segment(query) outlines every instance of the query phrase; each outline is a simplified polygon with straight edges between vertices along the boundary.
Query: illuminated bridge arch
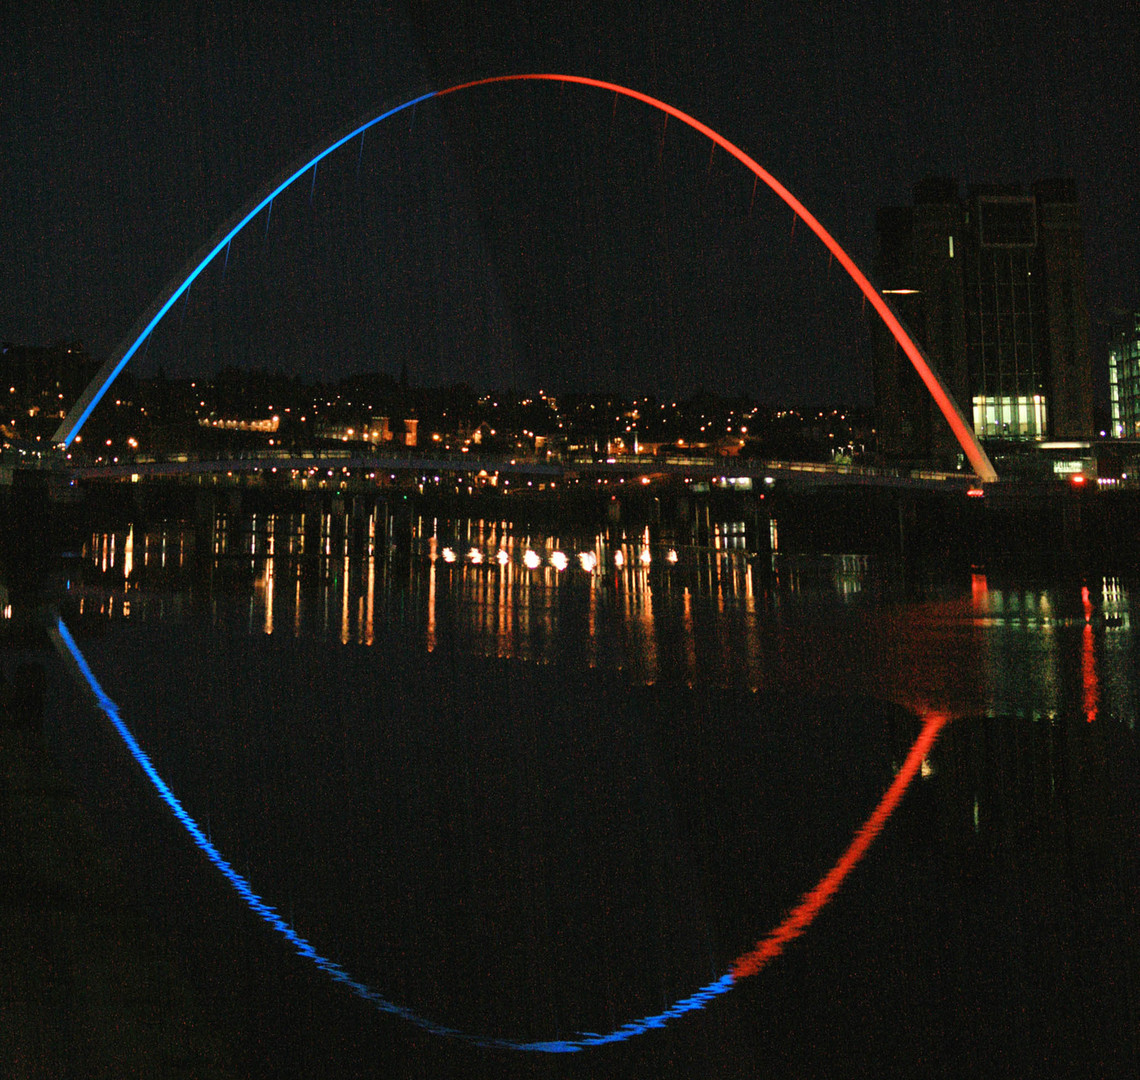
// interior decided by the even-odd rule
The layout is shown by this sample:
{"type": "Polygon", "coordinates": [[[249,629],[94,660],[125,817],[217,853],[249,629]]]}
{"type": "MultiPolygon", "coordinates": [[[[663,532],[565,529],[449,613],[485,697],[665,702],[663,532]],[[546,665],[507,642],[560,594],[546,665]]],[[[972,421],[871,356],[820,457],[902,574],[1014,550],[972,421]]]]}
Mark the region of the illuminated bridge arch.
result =
{"type": "Polygon", "coordinates": [[[935,369],[903,327],[888,303],[833,237],[793,194],[745,152],[708,126],[672,105],[628,87],[588,77],[556,74],[516,74],[486,78],[420,94],[355,127],[265,190],[228,223],[205,248],[197,253],[154,302],[89,385],[55,433],[53,442],[67,448],[119,373],[138,352],[163,317],[205,269],[252,219],[281,193],[337,149],[385,119],[429,99],[488,84],[518,81],[544,81],[585,85],[606,90],[640,101],[690,126],[737,159],[779,196],[827,247],[875,309],[913,365],[949,424],[977,476],[985,482],[996,480],[996,473],[977,437],[935,369]]]}

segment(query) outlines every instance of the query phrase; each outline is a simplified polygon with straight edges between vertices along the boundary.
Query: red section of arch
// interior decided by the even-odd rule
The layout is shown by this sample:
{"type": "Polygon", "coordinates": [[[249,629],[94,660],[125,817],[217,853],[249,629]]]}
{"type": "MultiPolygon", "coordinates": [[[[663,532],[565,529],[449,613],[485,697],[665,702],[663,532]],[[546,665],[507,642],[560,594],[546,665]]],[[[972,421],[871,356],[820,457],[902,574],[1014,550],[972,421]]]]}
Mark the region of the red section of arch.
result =
{"type": "Polygon", "coordinates": [[[951,396],[883,298],[841,246],[797,198],[750,156],[711,128],[679,109],[649,95],[620,85],[589,77],[555,74],[513,74],[470,81],[439,91],[435,96],[439,97],[477,86],[510,81],[545,81],[582,84],[610,91],[642,102],[679,120],[702,134],[742,163],[780,197],[819,238],[843,267],[875,309],[911,362],[950,426],[978,477],[987,483],[997,479],[996,472],[951,396]]]}

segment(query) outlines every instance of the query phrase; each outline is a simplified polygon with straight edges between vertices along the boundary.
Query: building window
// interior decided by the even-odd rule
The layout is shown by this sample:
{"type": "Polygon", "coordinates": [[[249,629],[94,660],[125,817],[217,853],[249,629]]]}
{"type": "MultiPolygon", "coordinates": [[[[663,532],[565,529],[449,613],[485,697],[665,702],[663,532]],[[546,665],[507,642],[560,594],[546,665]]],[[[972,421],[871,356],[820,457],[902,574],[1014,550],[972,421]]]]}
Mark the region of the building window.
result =
{"type": "Polygon", "coordinates": [[[1045,397],[1039,394],[1030,396],[974,396],[973,401],[973,424],[975,433],[981,437],[1016,439],[1036,439],[1046,435],[1047,406],[1045,397]]]}
{"type": "Polygon", "coordinates": [[[1109,350],[1109,378],[1111,421],[1112,436],[1133,438],[1140,435],[1140,317],[1133,317],[1115,331],[1109,350]]]}
{"type": "Polygon", "coordinates": [[[1121,416],[1120,388],[1118,374],[1118,366],[1119,356],[1118,351],[1114,348],[1109,350],[1109,374],[1111,421],[1111,432],[1113,437],[1119,438],[1123,436],[1123,424],[1121,416]]]}

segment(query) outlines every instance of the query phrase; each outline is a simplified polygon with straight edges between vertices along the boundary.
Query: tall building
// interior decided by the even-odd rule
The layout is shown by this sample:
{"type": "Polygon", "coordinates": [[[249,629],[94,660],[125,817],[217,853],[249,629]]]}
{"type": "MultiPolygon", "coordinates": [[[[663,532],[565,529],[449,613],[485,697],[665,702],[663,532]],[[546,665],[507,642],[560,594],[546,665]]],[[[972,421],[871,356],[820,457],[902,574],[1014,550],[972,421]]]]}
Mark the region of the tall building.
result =
{"type": "Polygon", "coordinates": [[[1119,315],[1113,328],[1109,348],[1109,379],[1111,422],[1111,432],[1114,437],[1140,438],[1140,312],[1119,315]]]}
{"type": "MultiPolygon", "coordinates": [[[[1079,205],[1072,180],[1039,181],[1028,194],[1015,185],[972,186],[963,200],[955,180],[929,179],[916,184],[912,206],[883,208],[877,216],[877,251],[875,271],[879,286],[936,368],[980,438],[1009,441],[1089,437],[1093,429],[1091,363],[1079,205]]],[[[876,328],[874,374],[881,450],[901,457],[948,459],[957,455],[956,442],[909,362],[885,328],[876,328]]]]}

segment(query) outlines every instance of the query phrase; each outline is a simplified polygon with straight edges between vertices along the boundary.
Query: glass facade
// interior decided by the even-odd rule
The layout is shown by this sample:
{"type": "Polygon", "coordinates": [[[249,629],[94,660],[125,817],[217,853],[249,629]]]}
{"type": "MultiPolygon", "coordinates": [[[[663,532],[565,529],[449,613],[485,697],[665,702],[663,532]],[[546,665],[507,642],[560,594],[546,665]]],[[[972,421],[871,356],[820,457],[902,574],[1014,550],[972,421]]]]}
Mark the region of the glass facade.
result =
{"type": "Polygon", "coordinates": [[[1140,437],[1140,311],[1117,328],[1110,343],[1109,352],[1109,381],[1112,436],[1117,437],[1140,437]]]}
{"type": "Polygon", "coordinates": [[[1047,410],[1044,395],[1037,394],[1032,396],[1004,397],[974,396],[973,401],[973,425],[976,434],[983,437],[1036,439],[1047,435],[1047,410]]]}
{"type": "Polygon", "coordinates": [[[976,242],[964,267],[967,366],[973,395],[975,432],[980,436],[1008,439],[1033,439],[1045,436],[1046,401],[1050,382],[1047,316],[1045,305],[1044,275],[1037,240],[1035,199],[1028,196],[980,197],[975,201],[976,242]]]}

